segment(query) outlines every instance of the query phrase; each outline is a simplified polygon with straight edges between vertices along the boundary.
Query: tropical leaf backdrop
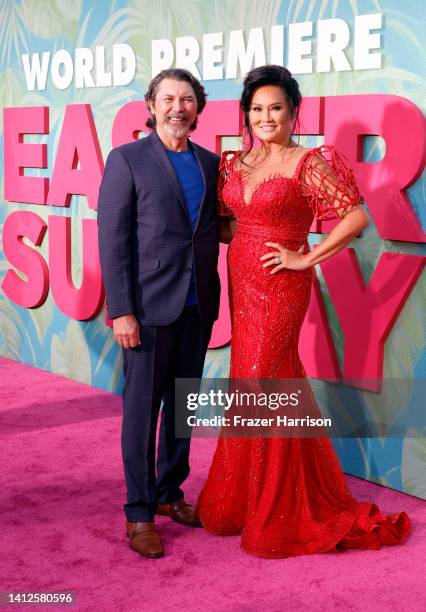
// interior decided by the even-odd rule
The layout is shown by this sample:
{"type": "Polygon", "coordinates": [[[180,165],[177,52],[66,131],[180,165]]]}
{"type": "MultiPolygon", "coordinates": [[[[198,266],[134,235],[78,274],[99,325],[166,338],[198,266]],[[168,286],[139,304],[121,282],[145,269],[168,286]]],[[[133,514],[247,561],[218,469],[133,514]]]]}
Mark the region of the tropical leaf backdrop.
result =
{"type": "MultiPolygon", "coordinates": [[[[116,113],[126,102],[142,98],[151,74],[151,40],[189,35],[200,38],[204,33],[263,27],[266,33],[274,25],[339,17],[350,23],[356,14],[381,11],[384,15],[383,44],[385,63],[380,70],[320,73],[298,76],[302,92],[312,95],[391,93],[407,97],[420,107],[424,108],[424,29],[425,3],[421,0],[402,3],[396,0],[241,0],[114,0],[0,0],[0,106],[50,106],[50,134],[35,141],[48,143],[50,173],[55,157],[65,106],[74,103],[91,104],[104,159],[111,148],[111,128],[116,113]],[[27,92],[20,54],[67,49],[72,55],[76,47],[94,48],[100,44],[111,50],[113,43],[129,43],[137,55],[137,74],[128,87],[57,90],[49,81],[45,91],[27,92]]],[[[321,409],[350,420],[354,410],[363,410],[370,421],[384,423],[389,428],[398,423],[407,422],[406,413],[417,409],[416,418],[400,437],[390,437],[385,430],[379,438],[336,439],[335,444],[346,471],[421,497],[426,497],[426,464],[425,419],[421,407],[421,385],[426,377],[425,326],[426,320],[424,275],[417,283],[386,342],[385,353],[385,384],[381,395],[313,381],[313,387],[321,409]],[[396,392],[396,380],[403,381],[396,392]]],[[[0,289],[0,355],[117,393],[122,389],[121,356],[104,321],[103,311],[96,319],[86,322],[70,320],[57,309],[50,295],[40,308],[27,310],[13,304],[0,289]]],[[[419,245],[381,240],[374,226],[370,227],[354,245],[364,276],[368,282],[381,252],[425,253],[419,245]]],[[[55,208],[55,214],[71,215],[73,232],[72,273],[77,286],[81,276],[81,219],[95,217],[84,197],[74,196],[70,209],[55,208]]],[[[229,348],[208,351],[205,369],[206,378],[226,377],[229,369],[229,348]]],[[[205,82],[210,100],[238,98],[241,88],[240,80],[205,82]]],[[[0,198],[0,237],[6,216],[15,209],[32,210],[47,220],[48,210],[42,207],[4,201],[2,180],[0,198]]],[[[407,192],[422,223],[426,222],[425,181],[423,176],[407,192]]],[[[320,277],[333,336],[341,360],[343,353],[343,335],[324,283],[320,277]]],[[[381,138],[367,139],[365,154],[369,161],[379,160],[384,150],[381,138]]],[[[0,242],[0,284],[9,266],[2,252],[0,242]]],[[[239,147],[239,139],[224,139],[223,148],[239,147]]],[[[46,258],[49,243],[47,236],[39,250],[46,258]]],[[[0,132],[2,143],[0,154],[3,169],[3,121],[0,117],[0,132]]],[[[312,243],[322,240],[320,236],[312,236],[312,243]]],[[[406,147],[413,135],[406,134],[406,147]]]]}

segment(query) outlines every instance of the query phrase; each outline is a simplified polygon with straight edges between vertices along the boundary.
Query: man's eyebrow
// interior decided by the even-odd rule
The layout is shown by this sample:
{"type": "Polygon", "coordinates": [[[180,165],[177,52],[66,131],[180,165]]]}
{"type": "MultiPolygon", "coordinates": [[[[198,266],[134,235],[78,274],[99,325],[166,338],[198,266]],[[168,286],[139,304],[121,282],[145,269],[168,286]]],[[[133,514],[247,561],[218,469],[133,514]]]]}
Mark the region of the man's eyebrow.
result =
{"type": "MultiPolygon", "coordinates": [[[[168,93],[164,93],[163,92],[162,97],[176,97],[176,94],[168,93]]],[[[185,94],[181,97],[195,97],[193,93],[186,93],[188,94],[185,94]]]]}

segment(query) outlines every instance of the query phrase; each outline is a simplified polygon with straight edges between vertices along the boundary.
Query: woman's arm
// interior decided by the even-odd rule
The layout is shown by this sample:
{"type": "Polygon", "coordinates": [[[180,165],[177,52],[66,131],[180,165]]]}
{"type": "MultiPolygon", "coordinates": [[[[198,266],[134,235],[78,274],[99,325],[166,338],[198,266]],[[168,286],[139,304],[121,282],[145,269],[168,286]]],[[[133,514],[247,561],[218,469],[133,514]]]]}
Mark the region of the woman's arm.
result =
{"type": "Polygon", "coordinates": [[[277,243],[268,242],[264,244],[275,249],[275,250],[261,257],[260,260],[266,262],[263,267],[269,267],[275,264],[275,257],[281,258],[281,264],[276,266],[270,273],[278,272],[281,269],[303,270],[313,266],[331,257],[340,251],[348,245],[354,237],[358,235],[360,231],[369,225],[369,220],[365,210],[357,206],[346,213],[344,217],[333,229],[324,241],[308,254],[303,254],[300,248],[297,252],[289,250],[277,243]]]}
{"type": "Polygon", "coordinates": [[[352,170],[346,166],[340,155],[330,147],[321,147],[331,152],[332,156],[330,164],[322,156],[315,154],[317,150],[312,151],[313,155],[307,155],[301,178],[301,185],[302,193],[308,197],[317,218],[326,220],[340,217],[340,221],[332,230],[325,240],[310,253],[303,254],[303,247],[296,252],[286,249],[279,244],[269,242],[265,244],[276,250],[261,257],[261,261],[267,261],[263,267],[276,266],[270,273],[275,273],[282,269],[302,270],[308,268],[329,258],[347,246],[370,222],[367,214],[361,205],[362,200],[355,182],[352,170]],[[282,263],[277,266],[275,261],[278,256],[282,263]]]}
{"type": "Polygon", "coordinates": [[[325,260],[337,253],[348,245],[355,236],[368,226],[370,222],[367,214],[364,209],[359,206],[356,206],[347,211],[345,215],[333,229],[324,241],[320,244],[311,252],[303,256],[309,267],[325,260]]]}

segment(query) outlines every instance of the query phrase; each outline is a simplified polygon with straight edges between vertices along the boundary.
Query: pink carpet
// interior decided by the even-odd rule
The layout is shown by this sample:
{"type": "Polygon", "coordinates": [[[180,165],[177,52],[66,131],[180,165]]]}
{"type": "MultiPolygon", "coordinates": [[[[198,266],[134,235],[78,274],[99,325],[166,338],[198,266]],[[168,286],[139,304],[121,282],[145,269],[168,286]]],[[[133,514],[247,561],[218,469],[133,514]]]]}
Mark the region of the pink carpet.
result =
{"type": "MultiPolygon", "coordinates": [[[[359,499],[374,500],[386,511],[406,510],[413,520],[413,533],[404,545],[373,551],[352,551],[278,560],[261,559],[249,556],[240,550],[238,537],[215,537],[199,529],[191,530],[162,517],[157,519],[166,554],[162,559],[144,559],[129,549],[125,536],[122,509],[124,490],[120,452],[120,425],[121,403],[118,397],[6,359],[0,359],[0,420],[3,433],[1,449],[2,476],[0,494],[2,563],[0,590],[57,591],[71,590],[76,593],[77,605],[68,609],[91,610],[203,611],[218,610],[232,611],[403,610],[419,611],[425,609],[426,505],[423,501],[355,478],[349,478],[351,489],[359,499]]],[[[206,475],[214,445],[214,440],[198,439],[192,442],[191,471],[185,490],[187,499],[194,502],[206,475]]],[[[27,607],[19,609],[56,609],[27,607]]]]}

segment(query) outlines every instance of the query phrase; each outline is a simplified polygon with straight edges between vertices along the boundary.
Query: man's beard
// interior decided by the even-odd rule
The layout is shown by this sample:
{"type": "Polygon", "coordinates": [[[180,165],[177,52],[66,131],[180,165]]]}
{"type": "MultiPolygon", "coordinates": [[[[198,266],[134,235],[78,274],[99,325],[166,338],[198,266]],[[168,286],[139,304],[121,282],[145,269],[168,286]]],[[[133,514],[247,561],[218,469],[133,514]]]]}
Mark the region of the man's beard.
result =
{"type": "Polygon", "coordinates": [[[176,138],[181,138],[186,135],[189,131],[190,127],[188,123],[188,118],[184,115],[171,115],[163,122],[162,127],[169,137],[176,138]],[[184,119],[184,123],[179,125],[174,125],[168,120],[173,117],[174,118],[184,119]]]}

